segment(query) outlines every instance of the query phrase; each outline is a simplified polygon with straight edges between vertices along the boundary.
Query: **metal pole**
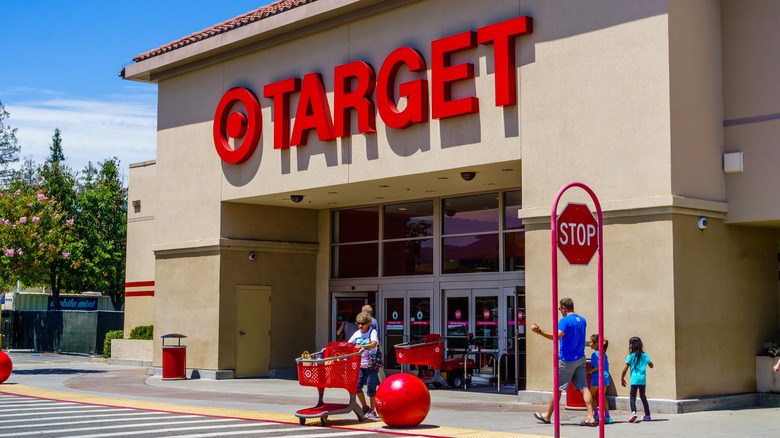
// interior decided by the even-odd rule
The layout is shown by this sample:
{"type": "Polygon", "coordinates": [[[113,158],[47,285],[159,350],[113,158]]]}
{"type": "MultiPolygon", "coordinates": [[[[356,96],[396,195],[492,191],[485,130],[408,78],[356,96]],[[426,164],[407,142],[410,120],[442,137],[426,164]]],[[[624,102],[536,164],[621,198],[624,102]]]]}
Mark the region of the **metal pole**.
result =
{"type": "MultiPolygon", "coordinates": [[[[579,187],[586,191],[594,202],[597,211],[598,233],[598,252],[599,256],[598,267],[598,322],[599,344],[599,386],[598,395],[600,403],[605,402],[604,391],[604,373],[603,368],[604,364],[603,337],[604,330],[603,323],[603,219],[601,207],[595,194],[588,186],[578,182],[572,182],[561,188],[556,195],[553,206],[551,216],[552,258],[552,290],[553,312],[553,332],[554,352],[553,356],[554,382],[553,392],[554,396],[555,438],[560,438],[560,406],[559,399],[556,395],[560,384],[557,369],[557,362],[559,351],[557,326],[558,322],[558,287],[557,256],[557,243],[558,237],[557,228],[557,209],[560,199],[565,191],[572,187],[579,187]]],[[[604,438],[604,420],[599,422],[599,437],[604,438]]]]}
{"type": "Polygon", "coordinates": [[[560,386],[558,368],[559,345],[558,344],[558,287],[557,256],[557,242],[558,238],[557,231],[557,208],[559,200],[563,193],[570,186],[564,186],[556,195],[551,214],[551,223],[552,263],[551,267],[552,271],[552,313],[553,327],[551,328],[553,335],[553,377],[554,385],[553,389],[554,411],[554,438],[560,438],[560,404],[558,391],[560,386]]]}

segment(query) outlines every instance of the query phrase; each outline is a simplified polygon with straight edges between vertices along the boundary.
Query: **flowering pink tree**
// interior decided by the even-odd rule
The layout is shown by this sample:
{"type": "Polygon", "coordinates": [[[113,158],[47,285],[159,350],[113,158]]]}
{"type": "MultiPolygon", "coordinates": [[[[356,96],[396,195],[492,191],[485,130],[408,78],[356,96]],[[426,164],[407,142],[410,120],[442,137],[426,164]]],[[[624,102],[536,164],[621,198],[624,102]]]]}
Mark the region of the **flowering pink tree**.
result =
{"type": "Polygon", "coordinates": [[[21,189],[0,192],[0,289],[6,289],[16,284],[18,280],[27,286],[52,286],[54,302],[59,303],[59,290],[52,283],[52,278],[62,266],[71,263],[70,255],[65,248],[72,242],[72,232],[73,220],[67,220],[59,202],[48,197],[45,190],[29,191],[21,189]]]}

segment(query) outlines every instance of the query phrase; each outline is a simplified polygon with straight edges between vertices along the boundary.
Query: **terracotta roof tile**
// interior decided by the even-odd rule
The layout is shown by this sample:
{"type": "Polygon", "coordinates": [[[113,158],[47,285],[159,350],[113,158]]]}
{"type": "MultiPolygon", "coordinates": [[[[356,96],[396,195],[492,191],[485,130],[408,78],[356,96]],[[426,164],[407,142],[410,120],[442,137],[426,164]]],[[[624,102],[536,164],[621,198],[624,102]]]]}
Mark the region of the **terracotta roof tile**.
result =
{"type": "Polygon", "coordinates": [[[305,4],[313,3],[318,0],[281,0],[253,11],[203,30],[167,44],[158,48],[134,57],[133,61],[138,62],[188,45],[229,31],[278,14],[305,4]]]}

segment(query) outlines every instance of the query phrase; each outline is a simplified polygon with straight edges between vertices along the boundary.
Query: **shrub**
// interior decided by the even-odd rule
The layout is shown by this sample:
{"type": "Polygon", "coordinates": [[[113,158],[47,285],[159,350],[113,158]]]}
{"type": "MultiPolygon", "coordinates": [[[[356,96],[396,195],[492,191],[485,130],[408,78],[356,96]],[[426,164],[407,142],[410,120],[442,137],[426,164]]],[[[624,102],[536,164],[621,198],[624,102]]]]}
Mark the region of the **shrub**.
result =
{"type": "Polygon", "coordinates": [[[124,336],[123,330],[116,330],[107,332],[105,338],[104,342],[103,355],[104,358],[111,358],[111,339],[122,339],[124,336]]]}
{"type": "Polygon", "coordinates": [[[149,325],[147,326],[138,326],[132,329],[130,335],[130,339],[147,340],[153,340],[153,325],[149,325]]]}

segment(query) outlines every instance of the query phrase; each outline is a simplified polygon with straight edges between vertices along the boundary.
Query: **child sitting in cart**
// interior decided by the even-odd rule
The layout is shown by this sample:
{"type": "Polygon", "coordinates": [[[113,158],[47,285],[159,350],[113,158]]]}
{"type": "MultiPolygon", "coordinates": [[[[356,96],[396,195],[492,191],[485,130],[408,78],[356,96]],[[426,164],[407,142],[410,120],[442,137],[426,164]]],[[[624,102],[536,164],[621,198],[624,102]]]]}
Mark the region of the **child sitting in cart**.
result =
{"type": "Polygon", "coordinates": [[[378,380],[378,369],[369,369],[369,359],[376,354],[378,343],[378,335],[377,331],[371,328],[372,317],[367,312],[362,312],[356,316],[356,320],[359,330],[354,333],[348,341],[363,349],[363,353],[361,357],[361,361],[357,396],[367,419],[376,419],[377,415],[375,411],[375,397],[378,380]],[[367,383],[367,391],[370,402],[370,408],[367,404],[363,392],[363,385],[367,383]]]}

